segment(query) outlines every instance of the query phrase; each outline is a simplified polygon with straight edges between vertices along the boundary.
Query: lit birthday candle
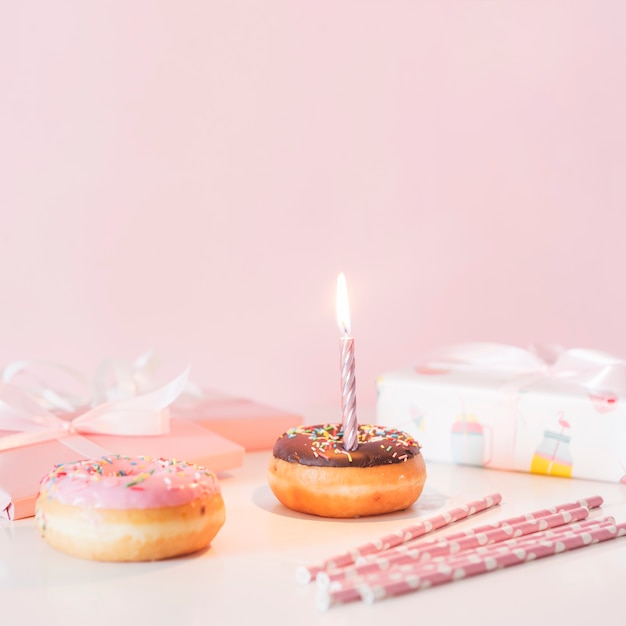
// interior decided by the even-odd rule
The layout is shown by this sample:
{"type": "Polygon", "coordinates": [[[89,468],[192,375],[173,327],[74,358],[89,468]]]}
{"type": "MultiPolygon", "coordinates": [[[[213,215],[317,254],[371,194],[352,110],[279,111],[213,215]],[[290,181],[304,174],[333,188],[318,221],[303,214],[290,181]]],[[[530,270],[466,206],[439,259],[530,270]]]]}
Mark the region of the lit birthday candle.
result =
{"type": "Polygon", "coordinates": [[[342,335],[340,339],[341,398],[342,404],[342,415],[343,447],[347,452],[356,450],[358,446],[358,424],[356,412],[356,391],[354,345],[354,338],[350,336],[350,319],[345,275],[341,273],[338,278],[337,289],[337,319],[340,331],[342,335]]]}

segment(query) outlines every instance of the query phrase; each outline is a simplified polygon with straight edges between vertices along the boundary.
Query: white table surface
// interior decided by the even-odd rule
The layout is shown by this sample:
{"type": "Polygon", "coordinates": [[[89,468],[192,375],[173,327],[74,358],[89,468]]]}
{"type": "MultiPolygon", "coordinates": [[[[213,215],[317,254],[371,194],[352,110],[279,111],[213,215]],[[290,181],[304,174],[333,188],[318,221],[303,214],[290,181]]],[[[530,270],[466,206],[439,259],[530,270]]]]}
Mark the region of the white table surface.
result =
{"type": "Polygon", "coordinates": [[[0,524],[0,625],[80,624],[219,625],[252,623],[354,625],[426,621],[433,624],[520,625],[556,623],[573,626],[597,622],[599,616],[614,616],[610,623],[626,622],[623,599],[626,576],[626,537],[616,540],[368,606],[358,602],[321,611],[315,605],[315,585],[299,585],[294,578],[298,564],[314,564],[341,551],[405,526],[423,518],[498,491],[504,496],[501,506],[456,525],[458,529],[597,494],[606,500],[600,514],[612,514],[620,521],[626,521],[626,485],[581,481],[431,463],[425,491],[417,504],[405,512],[372,518],[332,520],[294,513],[282,507],[274,498],[265,481],[269,452],[247,453],[243,466],[220,476],[228,520],[207,551],[188,557],[153,563],[120,564],[83,561],[53,550],[37,534],[33,518],[0,524]]]}

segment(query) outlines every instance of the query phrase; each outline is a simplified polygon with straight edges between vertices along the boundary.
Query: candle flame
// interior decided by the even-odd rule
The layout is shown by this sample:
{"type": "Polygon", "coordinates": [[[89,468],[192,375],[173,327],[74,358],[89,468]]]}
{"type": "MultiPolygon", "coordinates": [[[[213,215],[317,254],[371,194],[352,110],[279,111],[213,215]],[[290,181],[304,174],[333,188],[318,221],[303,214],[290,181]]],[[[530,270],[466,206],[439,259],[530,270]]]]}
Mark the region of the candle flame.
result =
{"type": "Polygon", "coordinates": [[[337,320],[340,331],[344,336],[349,336],[351,328],[347,289],[345,276],[342,272],[338,277],[337,286],[337,320]]]}

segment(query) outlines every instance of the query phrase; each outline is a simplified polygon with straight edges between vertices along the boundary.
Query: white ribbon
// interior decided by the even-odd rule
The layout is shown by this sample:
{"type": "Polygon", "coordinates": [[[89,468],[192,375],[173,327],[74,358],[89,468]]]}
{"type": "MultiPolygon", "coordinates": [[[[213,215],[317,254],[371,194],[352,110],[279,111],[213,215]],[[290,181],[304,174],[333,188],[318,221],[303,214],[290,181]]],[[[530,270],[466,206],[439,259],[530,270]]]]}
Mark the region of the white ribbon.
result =
{"type": "MultiPolygon", "coordinates": [[[[16,385],[49,411],[61,413],[71,413],[108,402],[126,399],[158,389],[157,373],[160,363],[154,351],[147,351],[132,362],[120,359],[108,358],[100,362],[92,381],[77,370],[59,362],[40,360],[22,360],[13,362],[0,369],[0,381],[16,385]]],[[[184,389],[176,400],[185,397],[196,401],[203,396],[201,389],[187,378],[184,389]]]]}
{"type": "MultiPolygon", "coordinates": [[[[94,391],[93,402],[96,403],[127,398],[153,390],[156,385],[156,376],[161,362],[153,351],[148,351],[131,362],[125,360],[109,358],[102,361],[97,368],[93,383],[94,391]]],[[[197,399],[202,397],[202,390],[191,381],[187,380],[184,388],[181,392],[180,396],[191,396],[197,399]]]]}
{"type": "MultiPolygon", "coordinates": [[[[169,407],[185,392],[190,396],[201,397],[201,391],[189,382],[189,367],[166,385],[159,387],[155,385],[156,360],[152,352],[147,352],[129,365],[121,361],[107,360],[101,364],[92,387],[86,377],[76,370],[59,363],[44,361],[22,360],[7,365],[0,372],[0,431],[10,431],[15,433],[0,437],[0,451],[52,440],[57,440],[83,457],[96,457],[108,454],[107,450],[82,435],[101,434],[126,436],[159,435],[169,433],[169,407]],[[57,379],[60,373],[81,388],[81,394],[71,393],[49,382],[51,375],[57,379]],[[15,384],[16,378],[27,379],[29,383],[15,384]],[[107,378],[112,372],[114,380],[112,386],[107,378]],[[47,370],[46,378],[37,372],[47,370]]],[[[9,494],[0,487],[0,519],[12,520],[14,516],[14,505],[9,494]]]]}
{"type": "Polygon", "coordinates": [[[29,395],[11,383],[2,383],[0,390],[0,430],[17,432],[0,438],[0,451],[58,438],[63,442],[73,435],[97,434],[133,436],[166,434],[169,430],[169,407],[185,388],[189,373],[188,368],[169,383],[158,389],[120,400],[104,402],[69,419],[64,419],[48,411],[29,395]]]}
{"type": "Polygon", "coordinates": [[[430,368],[467,372],[518,375],[525,375],[554,378],[581,386],[590,391],[621,393],[626,392],[626,360],[606,353],[584,349],[564,349],[558,346],[535,346],[528,350],[514,346],[492,343],[468,343],[455,345],[436,351],[423,361],[430,368]]]}

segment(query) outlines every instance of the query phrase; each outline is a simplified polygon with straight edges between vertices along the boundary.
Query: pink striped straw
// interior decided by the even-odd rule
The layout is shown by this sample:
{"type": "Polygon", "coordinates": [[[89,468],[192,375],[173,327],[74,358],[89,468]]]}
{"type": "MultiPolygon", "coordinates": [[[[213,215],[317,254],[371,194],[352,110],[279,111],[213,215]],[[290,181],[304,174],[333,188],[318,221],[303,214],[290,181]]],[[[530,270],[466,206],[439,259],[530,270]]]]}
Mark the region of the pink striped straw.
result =
{"type": "Polygon", "coordinates": [[[597,543],[614,539],[626,535],[626,523],[563,534],[562,538],[546,539],[534,542],[526,542],[517,547],[512,547],[507,551],[495,550],[491,553],[469,557],[462,563],[451,565],[444,563],[435,571],[421,575],[417,573],[406,575],[398,579],[391,576],[383,577],[373,585],[365,585],[359,590],[362,600],[369,604],[382,599],[416,591],[513,566],[537,559],[554,556],[560,553],[586,547],[597,543]]]}
{"type": "Polygon", "coordinates": [[[469,503],[432,517],[368,543],[359,546],[349,551],[330,558],[323,562],[321,566],[303,567],[298,568],[296,575],[298,582],[307,583],[315,579],[320,572],[327,570],[332,570],[354,564],[358,558],[394,547],[419,537],[488,509],[500,503],[502,499],[501,493],[494,493],[483,498],[469,503]]]}
{"type": "MultiPolygon", "coordinates": [[[[480,526],[475,527],[446,535],[440,538],[428,539],[403,544],[388,550],[388,552],[403,551],[407,551],[437,544],[443,541],[451,541],[484,532],[488,532],[492,530],[542,518],[564,511],[570,511],[582,507],[592,509],[600,507],[603,503],[603,498],[600,496],[590,496],[590,497],[572,502],[560,504],[546,509],[543,509],[480,526]]],[[[356,561],[357,564],[377,559],[383,554],[382,552],[361,557],[356,561]]]]}
{"type": "Polygon", "coordinates": [[[516,564],[515,559],[511,560],[510,555],[527,556],[522,562],[576,548],[621,536],[626,535],[626,524],[615,525],[614,518],[605,518],[597,520],[587,520],[490,545],[477,547],[473,550],[456,555],[440,557],[428,562],[402,565],[364,577],[347,581],[335,582],[329,589],[318,589],[318,605],[322,610],[334,605],[362,599],[370,602],[391,596],[418,590],[516,564]],[[505,564],[492,567],[494,560],[505,564]],[[488,569],[481,572],[481,565],[488,569]],[[552,551],[546,550],[546,546],[551,547],[552,551]]]}
{"type": "MultiPolygon", "coordinates": [[[[451,541],[481,532],[487,532],[494,529],[516,524],[548,516],[557,512],[570,510],[581,507],[586,507],[590,509],[600,507],[603,503],[603,497],[595,495],[574,502],[564,503],[545,509],[540,510],[496,522],[449,534],[437,539],[424,539],[420,541],[408,542],[387,550],[357,558],[355,562],[356,566],[371,561],[377,561],[380,557],[398,552],[435,545],[444,540],[451,541]]],[[[315,577],[323,587],[330,580],[343,578],[343,573],[350,575],[352,567],[347,565],[346,568],[340,568],[334,571],[319,568],[315,577]]],[[[309,578],[301,582],[309,582],[309,578]]]]}
{"type": "MultiPolygon", "coordinates": [[[[581,532],[587,529],[595,529],[615,525],[615,520],[612,516],[598,519],[587,519],[583,521],[557,527],[493,544],[481,546],[458,554],[435,557],[431,561],[397,564],[387,569],[383,569],[356,577],[332,580],[327,588],[332,592],[342,592],[349,588],[357,588],[361,585],[377,578],[393,572],[407,573],[424,572],[436,570],[442,562],[449,564],[461,562],[466,559],[471,559],[478,555],[484,555],[498,550],[506,552],[514,548],[527,544],[532,544],[545,539],[554,539],[577,532],[581,532]]],[[[325,589],[324,585],[320,585],[321,590],[325,589]]]]}
{"type": "Polygon", "coordinates": [[[434,558],[457,554],[465,551],[518,537],[535,533],[585,519],[589,516],[589,508],[579,507],[534,519],[529,519],[513,524],[502,523],[485,531],[480,531],[481,527],[451,539],[445,537],[437,541],[418,543],[415,548],[407,550],[393,549],[383,552],[379,556],[353,566],[334,571],[320,572],[317,577],[318,586],[324,587],[334,582],[388,570],[393,566],[426,561],[434,558]]]}
{"type": "Polygon", "coordinates": [[[462,564],[468,560],[472,562],[477,557],[510,552],[511,550],[535,545],[544,541],[553,541],[588,531],[615,526],[615,519],[611,517],[597,520],[586,520],[576,523],[557,527],[530,535],[526,535],[493,544],[478,547],[463,553],[438,557],[430,561],[419,563],[406,563],[395,566],[391,570],[379,572],[365,577],[363,581],[374,580],[391,572],[408,573],[435,571],[444,563],[450,565],[462,564]]]}

